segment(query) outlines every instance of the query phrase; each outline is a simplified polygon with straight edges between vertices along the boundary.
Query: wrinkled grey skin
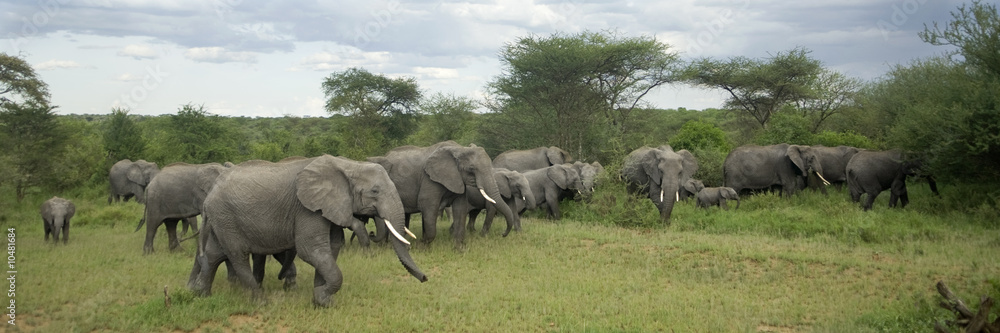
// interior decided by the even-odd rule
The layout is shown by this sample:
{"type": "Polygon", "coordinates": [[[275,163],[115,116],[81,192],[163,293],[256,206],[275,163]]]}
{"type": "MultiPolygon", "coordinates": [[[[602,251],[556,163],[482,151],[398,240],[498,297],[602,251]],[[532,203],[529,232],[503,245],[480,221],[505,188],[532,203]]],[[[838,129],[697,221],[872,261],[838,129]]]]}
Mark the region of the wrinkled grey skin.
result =
{"type": "Polygon", "coordinates": [[[53,236],[53,243],[57,245],[61,232],[63,236],[62,240],[65,245],[68,241],[70,221],[75,213],[75,205],[70,201],[66,199],[55,196],[46,201],[41,205],[40,212],[44,223],[45,241],[48,241],[50,234],[53,236]]]}
{"type": "Polygon", "coordinates": [[[205,199],[204,212],[209,224],[200,235],[199,249],[188,285],[197,294],[208,295],[220,262],[229,259],[240,282],[259,296],[261,290],[254,278],[247,258],[249,254],[275,254],[294,248],[300,258],[315,268],[313,303],[318,306],[331,306],[334,294],[342,287],[343,277],[337,263],[337,257],[345,242],[343,228],[353,228],[359,222],[353,215],[375,216],[391,224],[400,236],[390,236],[389,240],[403,266],[409,273],[422,282],[428,280],[410,256],[408,248],[404,241],[404,210],[395,187],[385,170],[377,164],[353,161],[345,158],[324,155],[319,157],[280,163],[257,163],[250,165],[237,165],[223,175],[205,199]]]}
{"type": "Polygon", "coordinates": [[[921,165],[918,161],[906,158],[899,150],[889,151],[862,151],[855,154],[847,164],[846,169],[848,189],[853,202],[859,202],[863,193],[868,195],[862,206],[865,211],[870,210],[876,197],[884,190],[890,190],[890,198],[889,207],[895,207],[898,199],[901,209],[909,203],[906,185],[906,176],[918,176],[926,178],[933,193],[939,195],[935,181],[932,176],[919,174],[921,165]]]}
{"type": "Polygon", "coordinates": [[[555,146],[549,147],[540,147],[528,150],[509,150],[498,155],[492,162],[494,167],[503,168],[514,171],[523,172],[540,169],[559,164],[572,163],[573,159],[570,154],[560,148],[555,146]]]}
{"type": "Polygon", "coordinates": [[[657,148],[644,147],[636,149],[629,154],[624,161],[622,171],[623,178],[626,182],[629,192],[636,194],[644,194],[652,201],[659,211],[662,222],[669,225],[673,207],[680,194],[681,185],[688,181],[697,172],[698,164],[693,154],[686,150],[674,151],[668,144],[657,148]]]}
{"type": "Polygon", "coordinates": [[[827,147],[820,145],[813,146],[800,146],[799,151],[805,165],[818,165],[813,172],[809,173],[808,186],[815,190],[819,190],[824,194],[828,193],[823,181],[824,179],[839,190],[843,187],[847,180],[846,173],[846,165],[851,158],[861,150],[857,148],[847,146],[827,147]],[[816,172],[822,173],[822,178],[816,177],[816,172]]]}
{"type": "Polygon", "coordinates": [[[773,187],[780,187],[783,195],[792,195],[805,186],[807,173],[824,173],[823,165],[816,159],[810,159],[802,155],[802,151],[810,147],[804,146],[780,144],[768,146],[744,146],[738,147],[729,153],[723,164],[724,182],[725,186],[730,187],[737,191],[769,189],[773,187]]]}
{"type": "Polygon", "coordinates": [[[583,187],[579,174],[575,168],[568,164],[559,164],[536,170],[527,171],[522,173],[529,183],[531,191],[534,195],[535,199],[535,206],[542,208],[547,207],[546,212],[549,219],[559,220],[561,217],[559,206],[560,197],[564,191],[571,191],[576,192],[583,187]]]}
{"type": "Polygon", "coordinates": [[[683,183],[679,191],[679,195],[680,201],[684,201],[689,198],[693,197],[700,191],[706,187],[701,180],[693,179],[689,179],[683,183]]]}
{"type": "Polygon", "coordinates": [[[712,206],[718,206],[727,211],[728,209],[726,202],[728,200],[736,200],[737,204],[736,209],[738,209],[740,204],[740,199],[738,193],[733,189],[729,187],[708,187],[703,189],[696,194],[696,206],[700,208],[708,208],[712,206]]]}
{"type": "MultiPolygon", "coordinates": [[[[521,230],[520,218],[526,209],[534,209],[536,200],[524,175],[518,172],[502,168],[493,168],[494,178],[500,190],[501,196],[506,204],[514,210],[516,221],[508,221],[507,228],[503,235],[506,236],[512,228],[517,231],[521,230]]],[[[467,230],[474,233],[476,219],[481,211],[485,209],[487,212],[481,233],[483,235],[488,234],[496,213],[494,206],[489,204],[477,189],[467,188],[465,197],[457,200],[466,200],[471,208],[468,219],[467,230]]]]}
{"type": "MultiPolygon", "coordinates": [[[[278,272],[278,280],[284,280],[283,289],[290,290],[296,288],[297,271],[294,263],[294,259],[296,255],[296,250],[293,247],[282,252],[274,253],[272,256],[282,265],[282,269],[278,272]]],[[[264,278],[267,254],[251,254],[253,276],[257,286],[261,286],[264,278]]],[[[225,259],[224,261],[227,267],[228,280],[232,282],[239,282],[239,279],[234,270],[231,261],[225,259]]],[[[189,286],[194,284],[193,283],[201,273],[202,268],[197,260],[195,264],[189,277],[189,286]]],[[[212,227],[208,219],[205,219],[202,233],[211,233],[212,227]]],[[[199,245],[196,256],[200,256],[202,249],[199,245]]],[[[230,163],[229,167],[234,166],[230,163]]]]}
{"type": "MultiPolygon", "coordinates": [[[[456,202],[457,197],[465,196],[468,188],[478,190],[483,189],[488,196],[497,200],[495,206],[508,221],[517,221],[514,212],[501,198],[501,194],[493,175],[493,168],[490,160],[484,149],[474,145],[464,147],[452,141],[446,141],[427,147],[405,146],[393,149],[384,156],[371,157],[367,160],[383,165],[395,185],[403,204],[406,214],[421,212],[423,230],[422,241],[428,245],[435,239],[437,231],[437,218],[442,208],[451,205],[455,213],[452,217],[454,226],[453,237],[457,246],[463,246],[465,237],[465,221],[467,213],[470,209],[466,201],[456,202]]],[[[386,235],[384,229],[377,229],[375,241],[382,241],[386,235]]]]}
{"type": "Polygon", "coordinates": [[[154,252],[153,243],[158,227],[162,224],[166,224],[169,241],[169,250],[175,250],[180,247],[176,229],[178,221],[187,219],[195,223],[195,216],[200,215],[205,197],[214,184],[217,177],[226,167],[217,163],[200,164],[174,163],[163,168],[148,186],[146,192],[146,205],[143,219],[138,223],[137,232],[145,222],[147,227],[143,253],[148,254],[154,252]]]}
{"type": "Polygon", "coordinates": [[[134,162],[128,159],[124,159],[115,163],[110,169],[109,174],[110,192],[108,198],[109,205],[112,201],[119,202],[124,199],[126,203],[130,198],[135,197],[137,202],[144,203],[144,192],[146,187],[158,173],[160,171],[156,163],[148,162],[144,160],[139,160],[134,162]]]}

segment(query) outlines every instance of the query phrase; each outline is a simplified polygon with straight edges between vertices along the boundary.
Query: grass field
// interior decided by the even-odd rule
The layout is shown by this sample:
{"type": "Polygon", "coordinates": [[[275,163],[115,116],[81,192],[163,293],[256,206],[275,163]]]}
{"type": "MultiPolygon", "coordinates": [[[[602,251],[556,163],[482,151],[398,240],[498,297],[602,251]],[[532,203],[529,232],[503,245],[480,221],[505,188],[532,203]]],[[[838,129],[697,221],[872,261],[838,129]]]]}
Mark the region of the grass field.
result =
{"type": "MultiPolygon", "coordinates": [[[[331,309],[311,306],[313,268],[298,259],[298,289],[284,292],[276,277],[279,265],[270,258],[263,301],[226,280],[225,268],[221,268],[210,297],[195,297],[185,288],[196,244],[185,241],[182,251],[167,252],[165,232],[157,236],[154,255],[142,255],[143,232],[132,232],[143,208],[133,202],[108,206],[98,190],[66,194],[78,204],[68,246],[45,244],[37,206],[48,197],[38,194],[16,204],[6,193],[0,204],[0,228],[16,228],[16,328],[4,323],[5,331],[72,332],[112,331],[283,332],[315,331],[524,332],[563,331],[576,332],[803,332],[898,332],[931,331],[933,321],[949,319],[951,315],[938,307],[934,284],[943,279],[959,296],[976,305],[981,294],[1000,298],[1000,236],[996,197],[971,205],[962,198],[976,190],[943,186],[941,198],[931,197],[925,186],[911,185],[911,207],[888,210],[888,194],[881,195],[873,211],[863,212],[840,191],[829,195],[807,192],[790,198],[762,195],[745,199],[739,210],[696,210],[692,201],[677,206],[671,227],[623,228],[600,219],[600,211],[579,203],[566,203],[562,222],[526,217],[523,231],[502,239],[502,220],[487,237],[472,236],[462,250],[456,250],[447,234],[448,223],[439,223],[439,236],[432,246],[415,245],[411,254],[430,280],[422,284],[407,274],[389,248],[377,246],[368,251],[350,243],[339,258],[346,280],[331,309]],[[171,307],[165,307],[164,287],[171,298],[171,307]]],[[[638,201],[636,210],[655,210],[650,203],[638,201]]]]}

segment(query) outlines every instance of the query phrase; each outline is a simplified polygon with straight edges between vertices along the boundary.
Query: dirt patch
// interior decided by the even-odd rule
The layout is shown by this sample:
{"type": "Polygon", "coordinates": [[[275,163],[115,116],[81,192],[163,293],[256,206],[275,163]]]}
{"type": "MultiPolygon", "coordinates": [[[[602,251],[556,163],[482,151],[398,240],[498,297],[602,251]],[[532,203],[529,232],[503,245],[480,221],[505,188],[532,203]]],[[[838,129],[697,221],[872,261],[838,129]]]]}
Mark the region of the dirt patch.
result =
{"type": "Polygon", "coordinates": [[[757,326],[756,332],[768,332],[787,333],[796,332],[800,331],[795,327],[791,326],[777,326],[765,324],[761,324],[757,326]]]}
{"type": "MultiPolygon", "coordinates": [[[[208,331],[221,331],[225,333],[243,332],[246,331],[261,332],[263,331],[285,333],[290,332],[290,328],[282,324],[270,325],[258,314],[253,316],[242,314],[234,314],[229,317],[226,323],[223,324],[212,321],[203,323],[189,333],[200,333],[208,331]]],[[[187,333],[187,332],[179,330],[174,330],[173,333],[187,333]]]]}

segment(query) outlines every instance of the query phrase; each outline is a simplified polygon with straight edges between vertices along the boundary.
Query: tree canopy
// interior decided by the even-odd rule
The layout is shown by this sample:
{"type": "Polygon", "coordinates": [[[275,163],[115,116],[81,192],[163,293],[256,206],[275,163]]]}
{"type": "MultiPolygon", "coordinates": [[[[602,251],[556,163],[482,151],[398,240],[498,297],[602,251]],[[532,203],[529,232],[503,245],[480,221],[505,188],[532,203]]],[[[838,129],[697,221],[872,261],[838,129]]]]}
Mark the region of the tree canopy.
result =
{"type": "Polygon", "coordinates": [[[352,130],[340,139],[346,146],[343,153],[354,158],[361,158],[382,152],[401,142],[413,132],[417,110],[422,94],[415,79],[411,77],[393,79],[381,74],[374,74],[362,68],[357,67],[334,73],[327,77],[321,85],[327,100],[325,109],[332,114],[341,114],[348,115],[352,121],[352,130]]]}
{"type": "Polygon", "coordinates": [[[9,103],[33,103],[39,106],[47,106],[50,97],[47,84],[38,78],[33,68],[25,61],[19,57],[11,56],[5,53],[0,53],[0,107],[9,103]]]}

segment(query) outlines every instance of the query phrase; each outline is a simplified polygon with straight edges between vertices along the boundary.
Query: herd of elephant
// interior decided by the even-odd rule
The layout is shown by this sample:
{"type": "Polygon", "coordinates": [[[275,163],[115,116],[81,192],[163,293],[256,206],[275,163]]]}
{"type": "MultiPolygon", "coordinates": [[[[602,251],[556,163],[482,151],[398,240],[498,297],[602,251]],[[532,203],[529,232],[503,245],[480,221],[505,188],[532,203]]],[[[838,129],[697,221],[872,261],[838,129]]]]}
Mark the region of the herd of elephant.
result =
{"type": "MultiPolygon", "coordinates": [[[[560,219],[559,201],[566,199],[589,199],[604,168],[599,162],[582,163],[557,146],[507,151],[491,160],[484,148],[447,141],[427,147],[403,146],[363,162],[326,155],[311,158],[291,157],[278,162],[254,160],[241,163],[171,164],[161,169],[152,162],[123,160],[111,167],[109,203],[134,198],[146,206],[137,231],[145,224],[147,229],[143,252],[153,253],[153,240],[160,225],[166,225],[170,250],[178,248],[177,224],[182,222],[197,232],[197,251],[187,286],[200,295],[209,295],[218,267],[226,262],[230,278],[259,294],[266,255],[272,255],[283,265],[279,275],[287,287],[295,286],[295,256],[315,267],[313,304],[328,307],[344,281],[336,259],[345,242],[344,229],[350,229],[365,248],[372,242],[388,242],[406,270],[420,282],[428,280],[409,254],[409,238],[417,239],[409,229],[410,214],[421,213],[423,243],[430,243],[436,238],[438,216],[448,207],[453,222],[449,230],[457,245],[463,245],[466,231],[475,231],[475,217],[485,208],[487,215],[481,231],[485,236],[497,211],[508,221],[503,236],[521,229],[520,216],[527,209],[545,209],[549,218],[560,219]],[[370,234],[364,224],[373,219],[376,231],[370,234]],[[201,214],[203,222],[199,232],[195,218],[201,214]],[[252,256],[253,266],[245,259],[252,256]]],[[[812,174],[827,184],[848,184],[853,201],[858,202],[862,194],[869,195],[862,207],[869,210],[876,195],[891,188],[890,206],[907,204],[905,177],[916,175],[920,163],[907,161],[899,151],[874,152],[848,147],[802,146],[784,144],[769,146],[745,146],[734,149],[724,161],[725,187],[707,187],[693,177],[699,168],[696,158],[686,150],[675,151],[669,146],[637,148],[625,158],[620,175],[629,191],[649,197],[668,224],[674,203],[695,196],[698,207],[726,206],[726,200],[739,200],[739,192],[778,188],[787,195],[805,187],[812,174]]],[[[54,197],[41,206],[47,240],[51,231],[57,240],[62,229],[65,243],[74,209],[70,201],[54,197]]]]}

